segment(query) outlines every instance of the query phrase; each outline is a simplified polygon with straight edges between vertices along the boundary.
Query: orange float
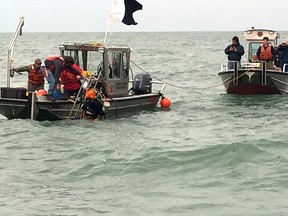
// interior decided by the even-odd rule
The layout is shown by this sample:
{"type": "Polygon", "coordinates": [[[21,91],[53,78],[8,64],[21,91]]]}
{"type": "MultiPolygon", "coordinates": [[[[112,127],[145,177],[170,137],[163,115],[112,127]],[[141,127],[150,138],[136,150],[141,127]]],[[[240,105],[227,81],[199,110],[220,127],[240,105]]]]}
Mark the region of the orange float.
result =
{"type": "Polygon", "coordinates": [[[170,108],[171,102],[171,100],[169,98],[165,97],[163,97],[160,102],[162,108],[170,108]]]}
{"type": "Polygon", "coordinates": [[[37,91],[36,94],[38,96],[43,96],[47,95],[47,93],[45,89],[41,89],[37,91]]]}

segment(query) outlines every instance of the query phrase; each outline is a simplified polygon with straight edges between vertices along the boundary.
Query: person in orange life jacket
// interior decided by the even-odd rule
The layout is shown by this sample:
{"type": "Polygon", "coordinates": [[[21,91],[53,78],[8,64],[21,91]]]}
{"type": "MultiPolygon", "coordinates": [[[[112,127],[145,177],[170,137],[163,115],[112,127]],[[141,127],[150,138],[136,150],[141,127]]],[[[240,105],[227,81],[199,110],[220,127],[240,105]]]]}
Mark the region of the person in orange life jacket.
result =
{"type": "Polygon", "coordinates": [[[232,62],[228,62],[228,69],[233,69],[234,67],[234,63],[236,60],[238,67],[240,67],[240,63],[242,55],[244,55],[244,48],[239,42],[239,38],[236,36],[235,35],[232,39],[232,44],[227,46],[224,51],[228,56],[228,60],[232,62]]]}
{"type": "Polygon", "coordinates": [[[23,72],[28,72],[28,91],[36,91],[42,89],[44,89],[44,75],[41,71],[41,63],[42,63],[41,59],[37,58],[36,58],[33,64],[32,64],[25,66],[11,69],[14,71],[18,73],[23,72]]]}
{"type": "Polygon", "coordinates": [[[46,77],[48,81],[49,85],[48,95],[49,94],[53,94],[55,91],[60,93],[60,77],[61,73],[64,69],[64,59],[60,56],[50,56],[49,58],[48,56],[44,62],[44,63],[47,70],[46,73],[46,77]]]}
{"type": "Polygon", "coordinates": [[[60,77],[61,83],[64,87],[64,93],[61,99],[66,99],[70,98],[70,96],[74,95],[78,95],[77,94],[81,86],[81,82],[80,80],[83,76],[82,74],[83,72],[81,68],[77,65],[75,63],[73,57],[69,56],[65,56],[67,57],[64,57],[65,62],[64,69],[61,73],[60,77]]]}
{"type": "Polygon", "coordinates": [[[274,70],[275,68],[273,64],[273,60],[275,59],[275,50],[273,46],[269,43],[269,39],[268,37],[264,37],[263,39],[263,43],[258,49],[256,53],[257,55],[257,59],[261,61],[265,61],[266,63],[266,68],[270,70],[274,70]]]}

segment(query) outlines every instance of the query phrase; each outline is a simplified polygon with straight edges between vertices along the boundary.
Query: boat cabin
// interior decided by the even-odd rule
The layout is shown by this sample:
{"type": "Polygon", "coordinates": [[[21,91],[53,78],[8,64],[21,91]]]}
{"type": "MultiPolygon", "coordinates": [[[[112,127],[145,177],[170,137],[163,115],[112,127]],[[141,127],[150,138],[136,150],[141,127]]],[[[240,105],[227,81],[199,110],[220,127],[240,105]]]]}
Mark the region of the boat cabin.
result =
{"type": "Polygon", "coordinates": [[[129,78],[130,58],[131,48],[127,46],[123,45],[105,45],[102,43],[97,43],[93,42],[89,43],[85,43],[63,42],[59,47],[62,56],[72,56],[74,59],[76,64],[80,66],[85,73],[94,75],[98,81],[102,83],[109,97],[118,97],[127,96],[129,93],[129,78]]]}
{"type": "Polygon", "coordinates": [[[277,31],[265,29],[257,29],[253,27],[251,29],[244,31],[243,35],[247,43],[246,52],[246,61],[252,63],[256,61],[252,59],[255,53],[256,53],[259,47],[262,43],[264,37],[268,37],[269,38],[269,42],[275,47],[277,46],[278,42],[278,40],[280,36],[277,31]]]}

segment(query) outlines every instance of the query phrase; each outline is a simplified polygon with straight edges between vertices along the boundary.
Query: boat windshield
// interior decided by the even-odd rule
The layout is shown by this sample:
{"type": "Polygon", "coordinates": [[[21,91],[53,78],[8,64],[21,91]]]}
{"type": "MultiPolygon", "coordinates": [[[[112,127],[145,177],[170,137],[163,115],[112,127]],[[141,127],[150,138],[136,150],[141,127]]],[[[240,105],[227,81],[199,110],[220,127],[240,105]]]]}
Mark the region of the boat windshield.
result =
{"type": "Polygon", "coordinates": [[[259,45],[260,47],[262,43],[260,42],[252,42],[249,44],[248,51],[248,60],[249,62],[253,62],[253,57],[254,55],[257,51],[259,47],[259,45]]]}
{"type": "Polygon", "coordinates": [[[80,66],[84,71],[88,70],[92,72],[96,72],[98,66],[103,60],[103,54],[98,52],[93,51],[79,50],[66,50],[62,52],[62,55],[68,56],[72,56],[74,59],[76,64],[80,66]]]}

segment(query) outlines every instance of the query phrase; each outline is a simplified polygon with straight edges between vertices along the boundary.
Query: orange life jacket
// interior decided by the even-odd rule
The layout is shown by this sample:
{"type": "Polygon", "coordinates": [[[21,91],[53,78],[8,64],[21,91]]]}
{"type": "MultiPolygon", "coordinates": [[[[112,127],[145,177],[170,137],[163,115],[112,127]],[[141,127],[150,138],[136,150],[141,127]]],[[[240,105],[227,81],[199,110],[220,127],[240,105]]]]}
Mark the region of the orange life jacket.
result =
{"type": "Polygon", "coordinates": [[[261,45],[260,60],[272,60],[273,58],[272,50],[271,45],[267,45],[269,46],[265,49],[263,45],[261,45]]]}
{"type": "MultiPolygon", "coordinates": [[[[77,89],[81,86],[79,82],[78,83],[77,75],[66,68],[66,69],[62,71],[60,77],[62,86],[63,85],[64,85],[64,89],[70,90],[72,91],[77,89]]],[[[77,65],[75,64],[71,66],[73,67],[73,68],[79,71],[80,74],[79,74],[82,78],[82,69],[77,65]]]]}
{"type": "Polygon", "coordinates": [[[43,85],[44,83],[44,75],[42,73],[40,67],[38,71],[36,71],[36,68],[35,70],[34,65],[32,65],[32,69],[30,73],[29,71],[28,78],[28,82],[35,85],[43,85]]]}

